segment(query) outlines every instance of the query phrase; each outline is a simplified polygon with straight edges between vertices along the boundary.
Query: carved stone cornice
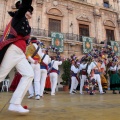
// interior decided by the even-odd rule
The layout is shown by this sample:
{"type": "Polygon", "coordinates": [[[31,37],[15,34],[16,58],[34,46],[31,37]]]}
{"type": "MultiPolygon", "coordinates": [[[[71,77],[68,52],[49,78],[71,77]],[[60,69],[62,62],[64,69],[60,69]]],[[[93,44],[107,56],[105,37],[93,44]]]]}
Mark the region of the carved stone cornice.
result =
{"type": "Polygon", "coordinates": [[[91,22],[91,21],[88,16],[84,15],[81,15],[76,18],[76,19],[81,21],[90,22],[91,22]]]}
{"type": "Polygon", "coordinates": [[[115,28],[116,27],[114,22],[110,20],[106,20],[102,23],[106,26],[107,26],[115,28]]]}

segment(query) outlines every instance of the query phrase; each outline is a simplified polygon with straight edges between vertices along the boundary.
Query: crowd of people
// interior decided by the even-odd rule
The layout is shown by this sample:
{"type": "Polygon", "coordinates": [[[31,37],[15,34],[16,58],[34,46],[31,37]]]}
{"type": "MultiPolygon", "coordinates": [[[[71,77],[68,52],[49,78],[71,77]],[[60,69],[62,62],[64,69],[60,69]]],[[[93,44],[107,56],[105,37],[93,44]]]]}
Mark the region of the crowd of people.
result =
{"type": "Polygon", "coordinates": [[[74,94],[76,93],[76,89],[79,82],[80,80],[80,94],[84,94],[83,91],[83,87],[84,85],[84,89],[91,95],[94,95],[96,92],[97,88],[99,88],[100,95],[106,93],[106,90],[111,89],[109,90],[113,90],[113,94],[117,94],[116,90],[118,90],[120,94],[120,66],[119,57],[117,56],[116,55],[112,49],[112,48],[110,45],[102,44],[95,47],[94,48],[91,52],[84,56],[83,56],[79,61],[75,55],[72,55],[71,58],[72,63],[71,70],[71,85],[70,94],[74,94]]]}

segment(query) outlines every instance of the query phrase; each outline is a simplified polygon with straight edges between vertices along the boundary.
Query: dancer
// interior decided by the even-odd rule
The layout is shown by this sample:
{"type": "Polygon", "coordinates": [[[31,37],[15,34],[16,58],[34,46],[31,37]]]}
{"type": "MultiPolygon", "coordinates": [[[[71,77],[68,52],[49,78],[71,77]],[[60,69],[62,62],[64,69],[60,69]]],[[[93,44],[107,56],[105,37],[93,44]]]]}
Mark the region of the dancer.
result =
{"type": "Polygon", "coordinates": [[[33,90],[33,86],[32,83],[29,89],[29,92],[30,96],[29,94],[28,98],[32,98],[34,95],[34,91],[35,89],[35,97],[36,95],[35,99],[38,100],[40,99],[40,66],[41,58],[38,53],[39,49],[41,49],[40,46],[36,45],[38,44],[37,38],[36,37],[32,37],[30,41],[31,41],[31,43],[27,48],[26,55],[29,62],[30,62],[34,72],[34,88],[33,90]]]}
{"type": "Polygon", "coordinates": [[[80,77],[81,82],[80,83],[80,94],[85,94],[83,92],[83,88],[84,84],[87,79],[87,69],[86,71],[87,67],[87,59],[85,57],[82,61],[82,62],[79,67],[79,70],[81,74],[80,77]]]}
{"type": "Polygon", "coordinates": [[[105,75],[106,69],[106,68],[105,64],[103,60],[99,60],[99,61],[101,64],[101,75],[100,73],[102,87],[103,88],[103,92],[107,93],[106,92],[106,91],[108,88],[108,84],[107,80],[104,75],[105,75]]]}
{"type": "Polygon", "coordinates": [[[113,94],[117,94],[116,90],[118,90],[119,91],[119,95],[120,93],[120,77],[117,72],[117,61],[113,60],[112,65],[110,68],[111,73],[110,76],[110,89],[113,90],[113,94]]]}
{"type": "Polygon", "coordinates": [[[6,32],[0,41],[0,64],[1,62],[0,69],[0,82],[4,80],[6,76],[11,70],[14,67],[16,67],[17,71],[22,75],[22,77],[17,88],[13,94],[12,99],[11,97],[10,104],[8,110],[11,111],[21,113],[28,113],[29,111],[28,109],[24,109],[21,105],[21,103],[33,79],[34,75],[32,68],[26,59],[25,53],[26,47],[26,42],[29,38],[30,36],[31,28],[29,24],[28,19],[31,19],[32,15],[33,7],[31,6],[32,2],[32,0],[22,0],[22,3],[18,11],[16,11],[16,12],[12,19],[10,23],[7,27],[9,27],[9,29],[6,29],[11,31],[7,31],[6,32]],[[8,36],[7,34],[9,32],[8,36]]]}
{"type": "Polygon", "coordinates": [[[51,95],[55,95],[55,90],[57,85],[58,79],[59,69],[58,71],[58,66],[62,64],[62,60],[61,62],[58,58],[57,60],[57,57],[53,57],[55,58],[51,61],[51,67],[49,69],[50,74],[51,88],[51,95]]]}
{"type": "Polygon", "coordinates": [[[51,59],[48,54],[45,48],[41,50],[43,51],[42,52],[38,52],[41,57],[40,70],[40,97],[43,97],[44,87],[45,89],[45,84],[47,76],[48,65],[51,61],[51,59]]]}
{"type": "Polygon", "coordinates": [[[75,60],[72,60],[71,71],[71,83],[70,94],[74,94],[76,90],[78,84],[77,75],[77,74],[79,70],[76,66],[75,64],[75,60]]]}
{"type": "Polygon", "coordinates": [[[87,71],[89,76],[90,76],[91,69],[94,73],[92,77],[96,80],[94,81],[97,81],[99,88],[100,94],[103,94],[104,93],[102,88],[100,74],[100,66],[101,66],[98,62],[98,56],[94,55],[94,61],[92,62],[91,63],[88,67],[87,71]]]}

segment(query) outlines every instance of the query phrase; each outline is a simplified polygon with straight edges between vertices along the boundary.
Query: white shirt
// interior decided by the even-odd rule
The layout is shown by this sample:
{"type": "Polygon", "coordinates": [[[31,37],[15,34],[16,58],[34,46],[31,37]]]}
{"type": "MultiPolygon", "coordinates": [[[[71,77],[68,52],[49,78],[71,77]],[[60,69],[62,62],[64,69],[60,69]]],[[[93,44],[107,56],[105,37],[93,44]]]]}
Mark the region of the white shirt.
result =
{"type": "MultiPolygon", "coordinates": [[[[47,66],[51,61],[51,57],[50,59],[49,55],[46,55],[43,60],[43,61],[47,66]]],[[[41,58],[42,59],[45,53],[43,53],[41,47],[38,52],[38,54],[41,58]]],[[[37,47],[37,46],[36,45],[36,47],[37,47]]]]}
{"type": "Polygon", "coordinates": [[[80,64],[79,69],[80,72],[82,69],[86,69],[87,63],[85,64],[81,63],[83,64],[80,64]]]}
{"type": "Polygon", "coordinates": [[[58,66],[62,64],[62,61],[58,61],[52,60],[51,63],[51,65],[54,65],[52,67],[56,69],[57,70],[58,70],[58,66]],[[53,64],[53,62],[54,62],[54,63],[53,64]]]}
{"type": "Polygon", "coordinates": [[[117,66],[115,65],[113,68],[111,65],[110,70],[112,71],[116,71],[117,66]]]}
{"type": "Polygon", "coordinates": [[[73,65],[71,67],[71,72],[72,70],[75,74],[78,73],[79,69],[77,68],[73,65]]]}
{"type": "Polygon", "coordinates": [[[87,73],[90,74],[91,70],[96,67],[97,63],[98,62],[93,61],[95,62],[90,62],[92,63],[88,66],[87,73]]]}

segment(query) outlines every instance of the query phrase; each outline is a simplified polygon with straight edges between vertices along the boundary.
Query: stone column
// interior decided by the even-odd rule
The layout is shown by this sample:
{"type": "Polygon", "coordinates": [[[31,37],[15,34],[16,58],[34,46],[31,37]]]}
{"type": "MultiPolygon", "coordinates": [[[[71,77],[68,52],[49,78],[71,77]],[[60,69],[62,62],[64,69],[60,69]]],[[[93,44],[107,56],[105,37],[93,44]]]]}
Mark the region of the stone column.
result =
{"type": "Polygon", "coordinates": [[[118,11],[118,20],[117,20],[119,33],[119,39],[120,37],[120,13],[118,11]]]}
{"type": "Polygon", "coordinates": [[[101,24],[101,18],[100,20],[101,16],[100,11],[99,12],[99,7],[96,7],[95,5],[93,15],[94,15],[95,29],[95,35],[96,41],[98,44],[101,40],[101,32],[102,30],[100,22],[101,24]]]}
{"type": "Polygon", "coordinates": [[[5,20],[6,10],[7,4],[6,6],[7,2],[6,0],[1,0],[0,3],[0,12],[1,10],[0,15],[0,32],[3,32],[4,28],[5,20]]]}

